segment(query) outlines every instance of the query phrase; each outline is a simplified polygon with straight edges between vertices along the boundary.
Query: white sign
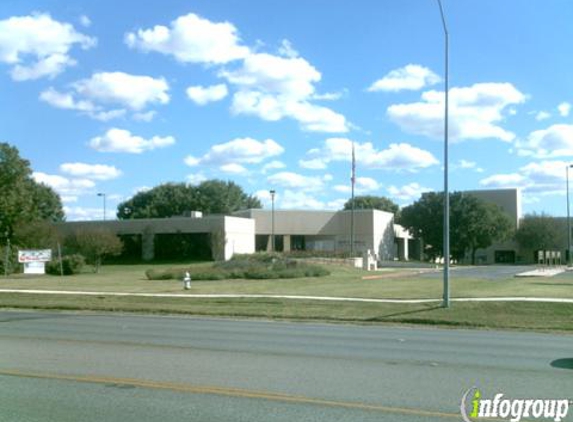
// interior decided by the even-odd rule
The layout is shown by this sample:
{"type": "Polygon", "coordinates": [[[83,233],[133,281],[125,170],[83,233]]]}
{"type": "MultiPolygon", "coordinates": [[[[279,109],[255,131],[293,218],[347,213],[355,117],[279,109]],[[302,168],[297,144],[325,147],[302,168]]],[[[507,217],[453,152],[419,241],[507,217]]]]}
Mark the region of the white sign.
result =
{"type": "Polygon", "coordinates": [[[18,263],[43,262],[47,262],[51,261],[52,257],[52,253],[51,249],[47,249],[43,250],[18,250],[18,263]]]}
{"type": "Polygon", "coordinates": [[[28,262],[24,263],[24,274],[45,274],[45,264],[44,262],[32,261],[33,262],[28,262]]]}

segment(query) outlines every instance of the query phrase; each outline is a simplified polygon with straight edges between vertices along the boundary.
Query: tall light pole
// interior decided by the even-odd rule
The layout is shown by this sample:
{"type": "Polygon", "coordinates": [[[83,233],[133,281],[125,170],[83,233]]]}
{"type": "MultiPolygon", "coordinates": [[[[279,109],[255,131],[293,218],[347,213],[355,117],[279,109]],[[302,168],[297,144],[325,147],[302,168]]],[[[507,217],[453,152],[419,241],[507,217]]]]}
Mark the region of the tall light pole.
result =
{"type": "Polygon", "coordinates": [[[103,197],[103,221],[106,221],[106,193],[100,193],[102,192],[98,193],[97,194],[98,197],[103,197]]]}
{"type": "Polygon", "coordinates": [[[355,203],[355,183],[356,179],[355,175],[356,171],[355,158],[355,149],[354,142],[352,142],[352,154],[351,177],[351,222],[350,245],[350,258],[354,258],[354,225],[355,203]]]}
{"type": "Polygon", "coordinates": [[[274,212],[274,208],[275,190],[270,190],[271,201],[272,205],[271,220],[271,250],[274,254],[275,250],[275,234],[274,212]]]}
{"type": "Polygon", "coordinates": [[[445,40],[445,107],[444,112],[445,116],[444,121],[444,216],[443,239],[444,270],[443,277],[443,308],[450,308],[450,287],[449,283],[450,261],[450,247],[449,224],[449,197],[448,174],[448,124],[449,110],[448,106],[449,94],[449,36],[441,0],[437,0],[439,6],[445,40]]]}
{"type": "Polygon", "coordinates": [[[570,211],[569,188],[569,168],[573,166],[573,165],[566,165],[566,185],[567,207],[567,246],[567,266],[571,266],[571,234],[570,215],[570,211]]]}

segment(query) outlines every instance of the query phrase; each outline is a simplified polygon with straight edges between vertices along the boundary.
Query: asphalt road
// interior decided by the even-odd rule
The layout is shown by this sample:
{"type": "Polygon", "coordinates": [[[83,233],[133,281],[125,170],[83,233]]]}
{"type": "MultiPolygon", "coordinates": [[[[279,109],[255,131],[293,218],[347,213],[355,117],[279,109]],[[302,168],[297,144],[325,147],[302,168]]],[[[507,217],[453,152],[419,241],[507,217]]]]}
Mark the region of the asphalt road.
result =
{"type": "MultiPolygon", "coordinates": [[[[428,329],[203,319],[192,318],[33,312],[0,312],[0,421],[139,421],[262,421],[461,421],[459,408],[462,394],[472,386],[479,386],[484,398],[503,392],[507,397],[536,398],[573,398],[573,336],[509,332],[428,329]]],[[[568,419],[573,421],[573,409],[568,419]]]]}

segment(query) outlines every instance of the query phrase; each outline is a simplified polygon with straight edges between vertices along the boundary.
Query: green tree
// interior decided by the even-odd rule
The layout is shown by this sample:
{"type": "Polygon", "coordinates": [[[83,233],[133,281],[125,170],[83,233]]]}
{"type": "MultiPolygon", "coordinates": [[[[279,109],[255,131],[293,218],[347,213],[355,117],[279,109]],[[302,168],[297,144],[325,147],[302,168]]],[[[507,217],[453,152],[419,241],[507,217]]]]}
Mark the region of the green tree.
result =
{"type": "Polygon", "coordinates": [[[527,214],[521,221],[515,236],[521,251],[532,255],[537,250],[559,250],[566,249],[567,241],[567,232],[566,221],[555,218],[546,214],[534,214],[527,214]]]}
{"type": "Polygon", "coordinates": [[[29,161],[20,157],[18,149],[6,143],[0,143],[0,237],[4,243],[7,234],[11,239],[14,231],[14,227],[18,224],[42,220],[57,221],[63,220],[64,215],[60,198],[50,187],[38,183],[33,179],[29,161]]]}
{"type": "MultiPolygon", "coordinates": [[[[374,209],[389,212],[395,214],[399,213],[399,206],[390,199],[383,196],[378,196],[365,195],[361,196],[356,196],[354,199],[354,209],[374,209]]],[[[344,205],[344,210],[348,210],[352,209],[352,199],[349,199],[344,205]]]]}
{"type": "MultiPolygon", "coordinates": [[[[486,202],[474,196],[460,192],[455,192],[450,195],[450,248],[451,258],[461,260],[469,253],[473,264],[475,264],[475,254],[478,249],[490,247],[495,241],[502,241],[507,239],[512,235],[514,228],[508,216],[503,213],[496,205],[486,202]]],[[[420,200],[402,210],[402,218],[401,223],[417,238],[423,239],[426,247],[425,252],[431,260],[443,256],[443,193],[428,192],[423,194],[420,200]]]]}
{"type": "Polygon", "coordinates": [[[137,193],[134,197],[118,205],[117,217],[121,219],[142,218],[163,218],[182,215],[188,211],[201,211],[206,214],[227,214],[241,209],[254,208],[261,208],[261,203],[256,197],[247,195],[240,186],[230,181],[210,180],[204,182],[197,186],[193,186],[182,183],[166,183],[147,191],[137,193]]]}
{"type": "Polygon", "coordinates": [[[115,234],[108,230],[101,228],[88,228],[77,230],[66,238],[65,242],[65,246],[67,250],[81,255],[85,258],[86,262],[94,267],[94,272],[98,273],[104,257],[109,256],[115,256],[120,254],[123,246],[121,241],[115,234]]]}

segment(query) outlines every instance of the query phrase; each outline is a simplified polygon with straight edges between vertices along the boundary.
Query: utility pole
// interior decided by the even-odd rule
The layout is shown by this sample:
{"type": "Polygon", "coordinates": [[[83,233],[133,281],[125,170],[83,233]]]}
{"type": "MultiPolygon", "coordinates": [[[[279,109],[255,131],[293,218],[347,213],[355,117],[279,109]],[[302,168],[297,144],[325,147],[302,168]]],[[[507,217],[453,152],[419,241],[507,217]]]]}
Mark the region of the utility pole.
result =
{"type": "Polygon", "coordinates": [[[355,190],[355,173],[356,169],[355,160],[355,146],[353,141],[352,143],[352,154],[351,177],[351,217],[350,240],[350,257],[354,259],[354,222],[355,200],[354,196],[355,190]]]}
{"type": "Polygon", "coordinates": [[[450,263],[450,244],[449,221],[449,197],[448,174],[448,124],[449,110],[448,106],[449,94],[449,36],[441,0],[437,0],[439,6],[445,39],[445,107],[444,112],[445,116],[444,121],[444,212],[443,245],[444,268],[443,279],[443,308],[450,308],[450,285],[449,281],[450,263]]]}

